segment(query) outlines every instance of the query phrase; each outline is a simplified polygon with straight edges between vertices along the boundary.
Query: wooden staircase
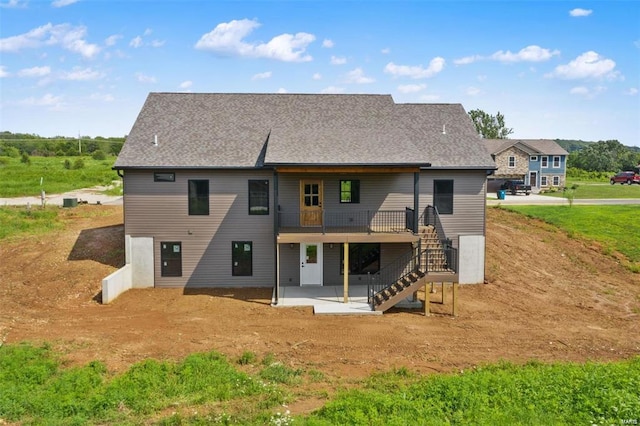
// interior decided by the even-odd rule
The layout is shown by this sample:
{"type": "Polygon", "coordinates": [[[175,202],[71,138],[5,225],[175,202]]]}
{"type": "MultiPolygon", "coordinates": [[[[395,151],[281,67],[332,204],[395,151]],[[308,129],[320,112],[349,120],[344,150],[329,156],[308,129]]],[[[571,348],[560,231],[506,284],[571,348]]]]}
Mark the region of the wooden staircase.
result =
{"type": "Polygon", "coordinates": [[[420,271],[415,271],[398,280],[373,296],[372,301],[373,310],[378,311],[385,311],[410,296],[419,289],[425,285],[425,274],[420,271]]]}

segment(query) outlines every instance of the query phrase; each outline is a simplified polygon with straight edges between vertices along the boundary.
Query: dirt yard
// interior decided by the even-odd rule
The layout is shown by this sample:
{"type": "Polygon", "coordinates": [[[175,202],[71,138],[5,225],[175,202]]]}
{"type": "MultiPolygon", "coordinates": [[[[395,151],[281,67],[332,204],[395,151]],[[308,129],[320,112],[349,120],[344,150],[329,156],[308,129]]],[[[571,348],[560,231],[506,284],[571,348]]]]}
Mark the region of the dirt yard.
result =
{"type": "MultiPolygon", "coordinates": [[[[571,239],[547,225],[495,209],[488,209],[486,277],[489,284],[459,287],[458,318],[443,314],[450,311],[450,296],[444,306],[433,304],[436,315],[426,318],[421,311],[392,310],[379,317],[314,316],[311,308],[274,308],[270,306],[271,290],[214,290],[185,295],[181,289],[150,289],[129,291],[110,305],[99,304],[101,280],[124,262],[121,206],[83,206],[62,211],[67,225],[66,230],[38,237],[16,239],[0,244],[0,343],[51,341],[73,364],[102,359],[112,371],[120,371],[143,358],[176,359],[193,352],[216,350],[234,358],[249,350],[261,357],[270,352],[291,366],[322,371],[329,380],[347,380],[364,377],[374,371],[403,366],[422,373],[457,370],[502,359],[520,363],[528,360],[557,361],[615,360],[640,354],[640,276],[623,269],[613,256],[603,256],[599,248],[571,239]]],[[[432,294],[433,301],[439,299],[441,294],[432,294]]]]}

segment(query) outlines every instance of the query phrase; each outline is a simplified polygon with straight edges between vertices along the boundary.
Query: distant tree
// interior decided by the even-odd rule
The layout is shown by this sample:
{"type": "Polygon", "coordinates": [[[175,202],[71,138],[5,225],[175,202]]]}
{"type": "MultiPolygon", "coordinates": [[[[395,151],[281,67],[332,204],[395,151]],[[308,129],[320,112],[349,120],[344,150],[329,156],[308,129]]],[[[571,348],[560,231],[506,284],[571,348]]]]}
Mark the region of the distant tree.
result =
{"type": "Polygon", "coordinates": [[[485,139],[506,139],[509,135],[513,133],[513,129],[505,126],[504,116],[499,111],[496,116],[491,115],[479,109],[469,111],[469,114],[475,126],[477,132],[485,139]]]}
{"type": "Polygon", "coordinates": [[[636,161],[638,160],[637,155],[633,151],[616,140],[608,140],[606,141],[599,141],[588,146],[578,151],[571,152],[568,159],[568,166],[577,168],[588,171],[601,172],[611,172],[621,170],[632,170],[637,165],[636,161]]]}

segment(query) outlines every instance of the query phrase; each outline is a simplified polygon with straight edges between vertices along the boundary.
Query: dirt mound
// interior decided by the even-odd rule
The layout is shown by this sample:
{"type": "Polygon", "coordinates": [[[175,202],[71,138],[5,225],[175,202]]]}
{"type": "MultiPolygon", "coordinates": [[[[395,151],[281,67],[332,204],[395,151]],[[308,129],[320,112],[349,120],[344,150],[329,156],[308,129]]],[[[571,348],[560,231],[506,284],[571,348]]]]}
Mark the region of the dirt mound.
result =
{"type": "Polygon", "coordinates": [[[433,305],[434,316],[426,318],[418,311],[392,310],[378,317],[313,316],[311,308],[270,308],[271,291],[262,289],[209,290],[187,295],[181,289],[150,289],[129,291],[110,305],[98,304],[101,279],[124,263],[122,206],[83,206],[64,212],[67,229],[44,236],[15,239],[0,245],[0,339],[10,343],[24,341],[50,341],[73,362],[84,363],[98,358],[116,371],[144,358],[180,358],[192,352],[217,350],[233,358],[248,350],[261,356],[270,352],[290,365],[322,370],[328,378],[363,377],[374,371],[404,366],[420,372],[447,371],[504,359],[519,362],[534,359],[545,361],[575,361],[620,359],[640,354],[640,335],[637,331],[640,309],[640,278],[621,267],[615,257],[602,255],[599,248],[568,237],[551,226],[498,209],[488,210],[486,275],[489,284],[460,287],[457,319],[446,315],[451,306],[433,305]]]}

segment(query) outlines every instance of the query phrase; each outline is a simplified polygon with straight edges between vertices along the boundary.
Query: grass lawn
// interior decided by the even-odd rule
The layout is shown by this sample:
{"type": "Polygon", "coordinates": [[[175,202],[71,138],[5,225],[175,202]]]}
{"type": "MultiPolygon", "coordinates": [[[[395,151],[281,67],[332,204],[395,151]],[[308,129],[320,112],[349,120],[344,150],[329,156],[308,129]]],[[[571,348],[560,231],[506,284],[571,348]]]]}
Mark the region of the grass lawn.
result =
{"type": "MultiPolygon", "coordinates": [[[[623,199],[640,198],[640,185],[621,185],[619,184],[611,185],[607,182],[593,182],[573,181],[569,180],[567,184],[567,188],[571,188],[573,185],[577,185],[577,189],[575,189],[575,199],[623,199]]],[[[565,197],[562,191],[552,193],[545,193],[544,195],[555,197],[565,197]]]]}
{"type": "Polygon", "coordinates": [[[0,157],[0,197],[39,196],[42,188],[47,194],[56,194],[83,188],[92,187],[98,185],[109,185],[115,180],[119,180],[117,173],[111,169],[116,157],[109,157],[105,160],[95,160],[90,157],[43,157],[31,156],[29,164],[21,163],[20,158],[0,157]],[[80,158],[85,165],[81,168],[73,168],[80,158]],[[69,163],[71,168],[65,168],[65,159],[69,163]],[[40,184],[42,178],[42,187],[40,184]]]}
{"type": "Polygon", "coordinates": [[[520,206],[511,205],[501,207],[519,212],[528,216],[541,219],[566,231],[571,235],[580,236],[601,243],[605,248],[605,252],[617,251],[625,255],[631,262],[637,265],[630,265],[635,272],[640,272],[640,222],[639,217],[640,207],[636,205],[614,205],[594,206],[590,205],[558,206],[520,206]]]}
{"type": "Polygon", "coordinates": [[[618,424],[639,419],[640,407],[637,391],[640,386],[640,357],[621,362],[547,365],[534,362],[521,366],[504,363],[480,367],[456,374],[420,376],[401,368],[392,372],[375,375],[340,393],[319,410],[307,416],[292,417],[286,409],[285,402],[305,394],[304,384],[328,386],[322,374],[314,371],[294,370],[267,356],[259,362],[254,354],[246,352],[235,362],[216,352],[192,354],[180,362],[145,360],[116,375],[110,374],[101,362],[94,361],[84,366],[69,368],[47,345],[38,347],[26,344],[0,346],[0,419],[4,422],[17,422],[29,424],[147,424],[151,422],[164,425],[247,424],[367,425],[452,424],[493,425],[498,424],[618,424]]]}

